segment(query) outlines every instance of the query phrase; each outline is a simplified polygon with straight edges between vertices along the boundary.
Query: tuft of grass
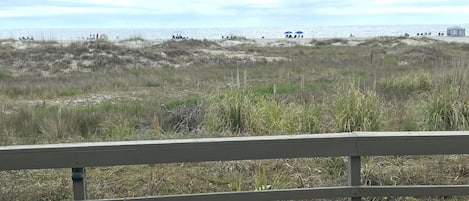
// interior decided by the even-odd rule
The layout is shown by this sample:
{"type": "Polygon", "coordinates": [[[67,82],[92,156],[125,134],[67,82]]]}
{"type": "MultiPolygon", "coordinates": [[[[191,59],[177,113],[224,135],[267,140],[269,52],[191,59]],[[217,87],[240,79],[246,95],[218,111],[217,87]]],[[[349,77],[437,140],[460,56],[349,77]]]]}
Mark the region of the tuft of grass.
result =
{"type": "Polygon", "coordinates": [[[385,90],[389,92],[394,92],[400,94],[410,94],[417,91],[429,91],[432,87],[432,80],[428,72],[419,72],[419,73],[403,75],[401,76],[394,76],[386,79],[380,82],[380,86],[385,90]]]}
{"type": "Polygon", "coordinates": [[[423,125],[426,130],[465,130],[469,129],[469,96],[461,91],[462,90],[460,86],[452,86],[441,92],[430,97],[429,102],[425,105],[423,125]]]}
{"type": "Polygon", "coordinates": [[[248,111],[253,111],[249,109],[252,105],[252,99],[248,96],[252,96],[252,94],[248,94],[246,90],[236,90],[220,96],[209,97],[210,108],[208,109],[206,126],[208,130],[213,131],[221,131],[225,130],[230,131],[236,133],[244,132],[246,130],[247,118],[248,111]]]}
{"type": "Polygon", "coordinates": [[[58,96],[72,96],[76,95],[83,94],[83,90],[81,89],[67,89],[65,90],[61,91],[63,92],[59,92],[58,96]]]}
{"type": "Polygon", "coordinates": [[[70,172],[66,169],[50,169],[48,170],[24,170],[2,171],[0,173],[2,184],[2,188],[0,188],[0,200],[5,200],[72,200],[72,190],[72,186],[69,177],[70,172]],[[4,185],[7,180],[10,185],[4,185]]]}
{"type": "Polygon", "coordinates": [[[285,189],[289,187],[291,178],[290,178],[286,175],[279,174],[273,173],[268,172],[267,168],[264,166],[259,166],[255,176],[255,184],[256,188],[255,190],[259,191],[264,190],[281,189],[285,189]]]}
{"type": "Polygon", "coordinates": [[[268,85],[262,85],[251,87],[250,89],[253,94],[260,96],[268,96],[276,94],[292,94],[297,92],[301,90],[301,86],[299,84],[285,83],[280,83],[282,84],[268,85]]]}
{"type": "Polygon", "coordinates": [[[398,62],[398,58],[397,58],[394,56],[389,55],[385,55],[383,59],[383,64],[386,65],[396,65],[398,62]]]}
{"type": "Polygon", "coordinates": [[[262,99],[256,104],[252,106],[257,109],[250,115],[251,119],[249,122],[249,131],[258,135],[267,134],[287,134],[310,133],[315,133],[319,132],[320,123],[322,114],[321,108],[316,103],[309,103],[301,104],[291,103],[281,100],[277,101],[272,99],[262,99]]]}
{"type": "Polygon", "coordinates": [[[98,141],[141,139],[152,139],[151,134],[156,130],[153,126],[155,116],[159,113],[159,104],[151,103],[137,103],[129,104],[121,103],[117,104],[105,103],[94,106],[90,106],[66,108],[58,106],[49,106],[45,105],[25,108],[25,107],[11,114],[0,113],[0,129],[5,132],[0,133],[1,144],[31,144],[58,143],[76,141],[98,141]]]}
{"type": "Polygon", "coordinates": [[[469,129],[469,94],[467,90],[469,83],[467,80],[467,73],[462,71],[456,71],[447,74],[443,79],[442,84],[438,85],[438,88],[435,88],[429,97],[429,100],[423,104],[423,128],[426,130],[464,130],[469,129]]]}
{"type": "Polygon", "coordinates": [[[11,77],[10,73],[9,73],[5,71],[0,70],[0,80],[3,80],[8,78],[11,77]]]}
{"type": "Polygon", "coordinates": [[[353,82],[348,86],[343,86],[338,90],[340,94],[337,94],[335,106],[335,125],[337,130],[341,132],[362,131],[373,131],[377,130],[381,127],[383,114],[382,108],[384,107],[380,104],[380,99],[376,93],[371,91],[366,91],[359,89],[353,82]]]}
{"type": "Polygon", "coordinates": [[[180,99],[175,99],[167,101],[164,105],[164,106],[167,110],[171,110],[178,107],[182,105],[189,106],[195,105],[201,101],[201,97],[197,95],[190,95],[180,99]]]}
{"type": "Polygon", "coordinates": [[[271,95],[260,96],[250,90],[236,90],[220,96],[210,98],[210,109],[208,109],[207,120],[206,125],[208,130],[217,131],[229,130],[235,133],[248,133],[252,135],[277,134],[310,133],[315,133],[319,131],[320,123],[322,114],[322,110],[320,106],[313,102],[309,103],[299,104],[289,102],[282,100],[274,100],[271,95]]]}

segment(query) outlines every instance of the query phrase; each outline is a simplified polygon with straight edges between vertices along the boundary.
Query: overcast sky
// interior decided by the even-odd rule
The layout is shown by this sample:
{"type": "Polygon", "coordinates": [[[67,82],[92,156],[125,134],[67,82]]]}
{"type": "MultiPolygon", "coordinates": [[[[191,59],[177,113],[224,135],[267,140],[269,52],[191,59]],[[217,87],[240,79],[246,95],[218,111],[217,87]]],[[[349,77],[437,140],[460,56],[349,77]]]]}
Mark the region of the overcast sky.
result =
{"type": "Polygon", "coordinates": [[[469,24],[469,0],[0,0],[0,23],[2,28],[92,28],[96,27],[105,28],[173,28],[178,27],[183,28],[278,26],[351,25],[392,25],[415,24],[469,24]]]}

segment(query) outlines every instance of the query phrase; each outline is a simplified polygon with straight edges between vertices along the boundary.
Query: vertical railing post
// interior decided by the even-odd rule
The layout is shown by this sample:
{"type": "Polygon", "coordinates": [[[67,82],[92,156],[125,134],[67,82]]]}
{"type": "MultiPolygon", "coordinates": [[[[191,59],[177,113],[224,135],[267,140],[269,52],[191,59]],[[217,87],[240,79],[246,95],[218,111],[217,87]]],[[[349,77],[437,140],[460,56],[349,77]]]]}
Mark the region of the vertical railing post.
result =
{"type": "Polygon", "coordinates": [[[72,168],[72,172],[73,190],[73,196],[74,200],[86,200],[86,173],[85,168],[72,168]]]}
{"type": "MultiPolygon", "coordinates": [[[[361,184],[361,160],[360,156],[349,156],[348,159],[348,176],[349,186],[356,187],[360,186],[361,184]]],[[[360,201],[361,199],[361,197],[357,196],[356,197],[352,197],[351,196],[350,201],[360,201]]]]}

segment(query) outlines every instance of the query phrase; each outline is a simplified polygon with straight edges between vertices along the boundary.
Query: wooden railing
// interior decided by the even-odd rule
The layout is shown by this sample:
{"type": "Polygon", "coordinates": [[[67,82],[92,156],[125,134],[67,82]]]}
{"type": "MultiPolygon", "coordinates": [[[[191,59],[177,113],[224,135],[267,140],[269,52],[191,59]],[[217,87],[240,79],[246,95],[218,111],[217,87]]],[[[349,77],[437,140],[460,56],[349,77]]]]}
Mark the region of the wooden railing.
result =
{"type": "Polygon", "coordinates": [[[318,157],[327,157],[348,156],[348,170],[349,186],[293,189],[258,191],[225,192],[135,198],[109,199],[105,200],[186,201],[259,201],[349,197],[352,200],[361,200],[361,197],[402,196],[450,196],[469,195],[469,185],[435,185],[413,186],[365,186],[361,184],[360,165],[360,157],[365,156],[433,155],[440,154],[469,154],[469,131],[457,132],[361,132],[330,134],[317,134],[249,137],[215,138],[145,141],[101,142],[91,143],[10,146],[0,147],[0,170],[42,169],[57,168],[72,168],[73,191],[75,200],[86,200],[86,167],[191,162],[266,159],[318,157]]]}

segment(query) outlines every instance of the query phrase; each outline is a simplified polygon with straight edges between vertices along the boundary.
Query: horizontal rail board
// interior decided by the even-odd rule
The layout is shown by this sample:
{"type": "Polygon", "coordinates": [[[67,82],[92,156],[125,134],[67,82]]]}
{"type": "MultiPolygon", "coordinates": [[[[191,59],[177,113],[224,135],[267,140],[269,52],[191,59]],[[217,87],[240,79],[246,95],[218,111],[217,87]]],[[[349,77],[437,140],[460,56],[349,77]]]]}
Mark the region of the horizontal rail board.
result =
{"type": "Polygon", "coordinates": [[[404,155],[426,155],[449,154],[469,154],[469,131],[454,131],[448,132],[436,131],[434,132],[353,132],[357,137],[357,152],[359,156],[369,156],[404,155]]]}
{"type": "Polygon", "coordinates": [[[187,162],[220,161],[262,159],[291,158],[318,157],[350,156],[399,155],[469,154],[469,131],[462,132],[380,132],[324,134],[242,137],[193,139],[169,140],[81,143],[41,145],[29,145],[0,147],[0,170],[64,168],[149,164],[187,162]]]}
{"type": "Polygon", "coordinates": [[[394,196],[409,196],[418,197],[441,196],[465,196],[469,195],[469,185],[416,185],[414,186],[364,186],[358,187],[358,195],[362,197],[371,197],[394,196]]]}
{"type": "Polygon", "coordinates": [[[329,187],[302,189],[268,190],[270,191],[252,191],[234,192],[212,193],[182,195],[151,197],[129,198],[105,199],[99,201],[186,201],[237,201],[241,200],[246,201],[263,201],[286,200],[296,200],[322,198],[358,197],[369,197],[392,196],[413,196],[417,197],[436,196],[448,196],[469,195],[469,185],[456,185],[452,186],[444,185],[436,185],[434,186],[370,186],[350,187],[346,186],[342,187],[329,187]]]}
{"type": "Polygon", "coordinates": [[[58,145],[40,145],[0,148],[0,161],[10,161],[0,164],[0,170],[19,169],[65,168],[122,165],[152,164],[186,162],[218,161],[237,160],[283,158],[292,158],[320,156],[332,156],[345,155],[355,150],[354,139],[349,135],[340,134],[334,135],[277,136],[257,137],[219,138],[180,140],[142,141],[129,142],[85,143],[58,145]],[[334,150],[330,147],[339,147],[334,150]]]}
{"type": "Polygon", "coordinates": [[[53,168],[73,168],[72,178],[74,185],[74,199],[86,199],[85,168],[97,166],[130,165],[168,163],[262,159],[318,157],[349,156],[348,169],[350,186],[259,191],[227,192],[135,198],[109,199],[103,199],[108,201],[121,200],[148,201],[213,201],[217,200],[232,201],[238,200],[257,201],[286,200],[300,200],[304,199],[348,197],[358,200],[362,197],[403,196],[448,196],[469,195],[469,185],[395,186],[360,186],[360,156],[412,155],[461,154],[469,154],[469,131],[450,132],[446,131],[438,132],[358,132],[334,134],[294,135],[195,139],[140,141],[108,142],[10,146],[0,147],[0,170],[40,169],[53,168]]]}
{"type": "Polygon", "coordinates": [[[100,201],[122,201],[126,200],[131,201],[242,201],[263,201],[286,200],[299,200],[319,198],[347,197],[357,192],[357,190],[352,187],[323,187],[325,188],[303,189],[290,189],[280,190],[258,191],[227,192],[217,193],[194,194],[169,196],[151,197],[130,198],[114,199],[105,199],[100,201]]]}

